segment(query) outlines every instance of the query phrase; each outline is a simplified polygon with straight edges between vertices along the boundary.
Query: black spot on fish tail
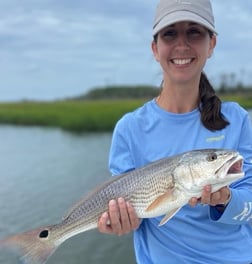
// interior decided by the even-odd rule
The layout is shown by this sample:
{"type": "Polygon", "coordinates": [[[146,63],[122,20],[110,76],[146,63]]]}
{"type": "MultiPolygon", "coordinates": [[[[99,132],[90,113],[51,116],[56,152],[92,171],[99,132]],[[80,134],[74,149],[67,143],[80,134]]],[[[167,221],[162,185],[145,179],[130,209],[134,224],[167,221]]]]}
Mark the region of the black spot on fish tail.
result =
{"type": "Polygon", "coordinates": [[[42,230],[39,235],[39,238],[47,238],[49,235],[49,231],[45,229],[46,230],[42,230]]]}
{"type": "Polygon", "coordinates": [[[8,237],[3,240],[0,240],[0,249],[2,246],[5,251],[9,249],[19,256],[20,262],[24,264],[45,264],[50,256],[54,253],[58,246],[58,245],[54,239],[50,239],[50,227],[42,227],[44,228],[39,228],[19,234],[8,237]]]}

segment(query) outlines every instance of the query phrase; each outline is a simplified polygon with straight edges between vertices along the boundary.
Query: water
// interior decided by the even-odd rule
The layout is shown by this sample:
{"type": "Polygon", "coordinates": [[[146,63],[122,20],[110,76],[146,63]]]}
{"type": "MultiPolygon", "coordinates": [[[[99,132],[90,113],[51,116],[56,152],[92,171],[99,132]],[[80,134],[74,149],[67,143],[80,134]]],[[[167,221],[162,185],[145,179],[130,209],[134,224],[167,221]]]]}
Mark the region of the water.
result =
{"type": "MultiPolygon", "coordinates": [[[[110,177],[107,165],[109,148],[111,140],[111,133],[97,134],[72,134],[56,129],[35,128],[7,126],[0,126],[0,162],[1,166],[0,181],[0,238],[8,235],[59,222],[67,209],[78,200],[91,188],[110,177]]],[[[69,239],[60,247],[50,259],[47,264],[84,264],[116,263],[127,264],[135,263],[132,242],[132,235],[119,237],[112,235],[99,234],[95,229],[69,239]]],[[[19,263],[15,255],[0,251],[0,263],[9,264],[19,263]]],[[[249,112],[252,118],[252,111],[249,112]]]]}
{"type": "MultiPolygon", "coordinates": [[[[0,126],[0,162],[1,166],[0,181],[0,238],[8,235],[59,222],[71,205],[77,201],[91,188],[110,177],[107,165],[109,148],[111,140],[111,133],[97,134],[73,134],[56,129],[34,128],[7,126],[0,126]]],[[[92,230],[69,239],[61,246],[49,260],[47,264],[79,264],[88,263],[92,264],[109,263],[135,263],[131,235],[120,237],[102,234],[95,230],[92,230]]],[[[15,254],[0,251],[0,263],[9,264],[19,263],[15,254]]]]}

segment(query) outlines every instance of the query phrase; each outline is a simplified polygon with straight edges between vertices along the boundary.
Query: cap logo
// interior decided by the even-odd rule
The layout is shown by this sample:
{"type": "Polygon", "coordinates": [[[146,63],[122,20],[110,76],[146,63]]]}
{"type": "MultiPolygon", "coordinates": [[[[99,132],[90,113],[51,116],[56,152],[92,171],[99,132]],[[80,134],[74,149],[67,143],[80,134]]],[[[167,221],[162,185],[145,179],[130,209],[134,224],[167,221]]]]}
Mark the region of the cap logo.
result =
{"type": "Polygon", "coordinates": [[[179,4],[190,5],[191,3],[186,1],[180,0],[175,0],[175,2],[177,2],[179,4]]]}

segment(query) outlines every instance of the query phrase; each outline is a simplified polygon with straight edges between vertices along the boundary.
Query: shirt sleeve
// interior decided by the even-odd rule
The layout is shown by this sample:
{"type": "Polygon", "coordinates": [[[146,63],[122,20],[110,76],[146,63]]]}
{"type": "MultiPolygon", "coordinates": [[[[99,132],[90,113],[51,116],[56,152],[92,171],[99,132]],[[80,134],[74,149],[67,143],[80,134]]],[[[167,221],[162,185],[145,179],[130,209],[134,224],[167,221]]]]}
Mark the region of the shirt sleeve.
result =
{"type": "Polygon", "coordinates": [[[123,121],[123,119],[121,119],[116,125],[113,133],[112,140],[109,157],[109,168],[113,176],[114,175],[118,175],[134,169],[136,169],[135,168],[132,155],[130,150],[129,141],[130,143],[129,136],[129,132],[123,121]]]}
{"type": "Polygon", "coordinates": [[[238,150],[244,159],[243,169],[245,174],[243,178],[236,182],[230,185],[231,197],[230,201],[223,212],[223,213],[219,212],[216,207],[210,206],[210,216],[211,220],[216,221],[221,223],[232,224],[252,224],[252,128],[250,119],[248,113],[244,119],[240,135],[240,142],[238,148],[238,150]]]}

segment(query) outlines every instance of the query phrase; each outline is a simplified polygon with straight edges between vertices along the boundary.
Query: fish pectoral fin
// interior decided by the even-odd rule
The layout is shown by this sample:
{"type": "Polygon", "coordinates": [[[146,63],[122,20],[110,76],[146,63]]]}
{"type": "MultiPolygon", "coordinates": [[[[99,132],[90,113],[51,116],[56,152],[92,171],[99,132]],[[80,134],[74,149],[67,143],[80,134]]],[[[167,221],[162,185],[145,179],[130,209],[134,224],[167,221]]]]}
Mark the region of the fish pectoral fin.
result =
{"type": "Polygon", "coordinates": [[[180,209],[181,208],[175,208],[175,209],[165,215],[165,217],[160,221],[159,226],[162,226],[163,225],[171,219],[180,209]]]}
{"type": "Polygon", "coordinates": [[[174,189],[170,189],[169,191],[163,194],[158,197],[147,207],[146,211],[149,212],[155,209],[165,203],[175,200],[175,196],[174,198],[173,193],[174,189]]]}

